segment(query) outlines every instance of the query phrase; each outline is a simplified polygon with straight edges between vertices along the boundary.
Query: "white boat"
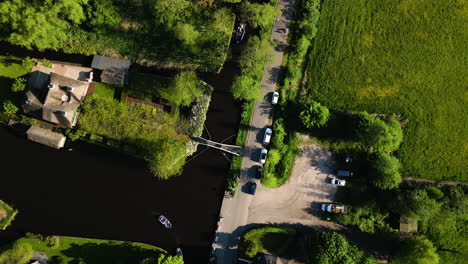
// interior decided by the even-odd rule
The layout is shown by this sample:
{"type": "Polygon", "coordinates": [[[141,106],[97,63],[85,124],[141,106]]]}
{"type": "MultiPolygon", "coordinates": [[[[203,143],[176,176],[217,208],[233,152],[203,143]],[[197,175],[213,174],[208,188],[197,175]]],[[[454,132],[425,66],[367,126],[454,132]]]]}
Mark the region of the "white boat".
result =
{"type": "Polygon", "coordinates": [[[165,216],[161,215],[158,218],[157,217],[158,221],[168,229],[171,229],[172,228],[172,224],[170,222],[165,216]]]}
{"type": "Polygon", "coordinates": [[[183,257],[183,254],[181,248],[177,248],[176,251],[176,255],[182,257],[183,257]]]}
{"type": "Polygon", "coordinates": [[[240,40],[241,42],[245,34],[245,27],[242,23],[241,25],[237,27],[236,36],[236,43],[240,43],[240,40]]]}

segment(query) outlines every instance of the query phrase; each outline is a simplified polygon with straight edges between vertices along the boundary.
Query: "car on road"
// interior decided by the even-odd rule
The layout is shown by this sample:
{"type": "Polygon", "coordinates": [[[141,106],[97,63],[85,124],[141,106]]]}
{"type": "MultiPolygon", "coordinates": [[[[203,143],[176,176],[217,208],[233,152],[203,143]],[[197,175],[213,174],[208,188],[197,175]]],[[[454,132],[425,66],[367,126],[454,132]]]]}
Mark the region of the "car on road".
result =
{"type": "Polygon", "coordinates": [[[258,165],[256,169],[256,178],[261,179],[263,174],[263,167],[260,165],[258,165]]]}
{"type": "Polygon", "coordinates": [[[273,92],[272,96],[271,103],[275,105],[276,104],[278,103],[279,97],[279,93],[277,92],[273,92]]]}
{"type": "Polygon", "coordinates": [[[250,194],[255,195],[256,191],[257,185],[255,182],[251,182],[250,189],[250,194]]]}
{"type": "Polygon", "coordinates": [[[345,186],[346,181],[344,180],[337,179],[333,178],[334,179],[331,179],[330,183],[334,185],[343,186],[345,186]]]}
{"type": "Polygon", "coordinates": [[[272,130],[270,128],[266,128],[264,135],[263,142],[264,145],[268,145],[270,143],[272,134],[272,130]]]}
{"type": "Polygon", "coordinates": [[[260,154],[259,158],[259,162],[263,164],[266,162],[267,150],[263,148],[263,150],[262,148],[260,154]]]}

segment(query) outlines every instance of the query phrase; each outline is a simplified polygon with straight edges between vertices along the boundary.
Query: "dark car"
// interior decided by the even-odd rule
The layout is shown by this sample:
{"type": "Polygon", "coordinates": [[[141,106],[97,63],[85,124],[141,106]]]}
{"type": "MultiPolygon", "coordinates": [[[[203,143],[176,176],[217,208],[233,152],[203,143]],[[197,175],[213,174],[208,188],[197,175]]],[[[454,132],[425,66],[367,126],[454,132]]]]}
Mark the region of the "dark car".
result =
{"type": "Polygon", "coordinates": [[[257,167],[256,174],[256,178],[261,179],[263,174],[263,167],[259,165],[257,167]]]}
{"type": "Polygon", "coordinates": [[[257,184],[255,182],[251,182],[250,194],[254,195],[256,192],[257,184]]]}

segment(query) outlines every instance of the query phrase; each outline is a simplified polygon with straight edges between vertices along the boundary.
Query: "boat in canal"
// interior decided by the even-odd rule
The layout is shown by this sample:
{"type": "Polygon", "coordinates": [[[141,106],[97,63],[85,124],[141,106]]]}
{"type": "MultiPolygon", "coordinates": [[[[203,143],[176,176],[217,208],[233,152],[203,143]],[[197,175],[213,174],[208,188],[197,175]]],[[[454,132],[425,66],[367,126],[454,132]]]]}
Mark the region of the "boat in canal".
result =
{"type": "Polygon", "coordinates": [[[245,27],[242,23],[241,25],[237,27],[236,36],[236,43],[240,43],[240,40],[241,42],[245,34],[245,27]]]}
{"type": "Polygon", "coordinates": [[[164,215],[159,215],[161,216],[157,216],[159,217],[157,218],[160,223],[166,227],[164,228],[170,229],[172,228],[172,224],[171,223],[164,215]]]}
{"type": "Polygon", "coordinates": [[[183,259],[183,253],[181,248],[177,248],[176,251],[176,255],[182,257],[183,259]]]}

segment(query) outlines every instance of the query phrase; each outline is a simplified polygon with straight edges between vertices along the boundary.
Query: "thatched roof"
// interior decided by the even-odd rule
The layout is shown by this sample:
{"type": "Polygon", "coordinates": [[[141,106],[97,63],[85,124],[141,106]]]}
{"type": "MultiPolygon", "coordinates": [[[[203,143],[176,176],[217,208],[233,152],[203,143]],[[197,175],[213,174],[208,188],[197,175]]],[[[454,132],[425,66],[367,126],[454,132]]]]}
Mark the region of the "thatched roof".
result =
{"type": "Polygon", "coordinates": [[[62,148],[64,146],[66,139],[66,137],[62,135],[42,128],[35,126],[31,126],[26,133],[29,140],[49,146],[58,149],[62,148]]]}

